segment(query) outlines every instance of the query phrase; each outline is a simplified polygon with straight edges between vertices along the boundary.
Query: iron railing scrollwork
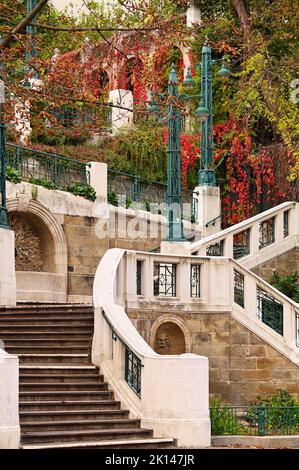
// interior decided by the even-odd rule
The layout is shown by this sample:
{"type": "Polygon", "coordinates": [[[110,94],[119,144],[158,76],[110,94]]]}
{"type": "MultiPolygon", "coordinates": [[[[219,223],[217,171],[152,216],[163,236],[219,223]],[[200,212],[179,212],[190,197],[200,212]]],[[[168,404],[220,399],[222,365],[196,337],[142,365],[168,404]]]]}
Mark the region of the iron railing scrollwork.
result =
{"type": "Polygon", "coordinates": [[[257,317],[264,323],[281,335],[283,335],[283,304],[279,302],[273,297],[263,290],[257,287],[257,317]]]}
{"type": "Polygon", "coordinates": [[[222,240],[214,244],[210,245],[206,248],[206,255],[209,256],[223,256],[224,254],[224,240],[222,240]]]}
{"type": "Polygon", "coordinates": [[[153,287],[154,295],[157,296],[162,295],[170,297],[176,297],[176,264],[172,263],[168,263],[154,262],[154,283],[153,287]]]}
{"type": "Polygon", "coordinates": [[[234,269],[234,302],[241,306],[243,309],[244,307],[244,275],[243,275],[234,269]]]}
{"type": "Polygon", "coordinates": [[[235,259],[239,259],[250,254],[250,229],[248,229],[233,235],[233,258],[235,259]]]}
{"type": "Polygon", "coordinates": [[[259,248],[261,249],[275,242],[275,217],[272,217],[261,222],[259,228],[260,237],[259,238],[259,248]]]}
{"type": "Polygon", "coordinates": [[[102,312],[104,318],[106,322],[111,330],[112,336],[113,341],[119,341],[123,346],[125,350],[125,379],[127,383],[139,398],[141,398],[141,374],[143,365],[141,360],[139,358],[131,349],[125,342],[115,331],[113,327],[107,318],[104,312],[102,312]]]}
{"type": "Polygon", "coordinates": [[[199,264],[191,264],[190,267],[190,297],[193,298],[199,298],[200,296],[200,275],[201,265],[199,264]]]}
{"type": "Polygon", "coordinates": [[[289,234],[289,210],[285,211],[284,210],[283,217],[283,235],[285,239],[289,234]]]}

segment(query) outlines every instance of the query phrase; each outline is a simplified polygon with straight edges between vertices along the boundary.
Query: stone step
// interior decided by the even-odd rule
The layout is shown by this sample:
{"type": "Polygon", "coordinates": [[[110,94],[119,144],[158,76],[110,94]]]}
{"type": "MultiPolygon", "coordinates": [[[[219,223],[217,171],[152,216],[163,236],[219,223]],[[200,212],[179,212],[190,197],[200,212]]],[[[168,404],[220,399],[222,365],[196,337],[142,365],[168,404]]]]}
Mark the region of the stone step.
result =
{"type": "Polygon", "coordinates": [[[162,438],[158,439],[158,438],[141,439],[118,439],[97,441],[75,442],[69,442],[50,444],[38,444],[34,445],[30,444],[21,445],[21,449],[35,450],[42,449],[75,449],[79,448],[84,449],[120,449],[161,449],[176,448],[176,443],[174,439],[162,438]]]}
{"type": "Polygon", "coordinates": [[[27,347],[31,345],[52,346],[50,347],[61,346],[92,346],[92,337],[89,341],[85,338],[72,338],[74,337],[56,339],[43,337],[37,340],[33,340],[26,337],[27,338],[12,338],[6,339],[5,344],[6,346],[27,347]]]}
{"type": "Polygon", "coordinates": [[[85,316],[71,315],[73,316],[61,315],[59,316],[55,315],[55,316],[51,315],[50,317],[46,314],[38,316],[37,315],[33,316],[28,314],[24,314],[23,316],[17,315],[19,316],[13,315],[15,316],[0,314],[0,327],[3,323],[6,324],[15,325],[20,322],[25,323],[38,323],[45,324],[53,322],[68,322],[73,323],[73,322],[85,324],[93,324],[95,318],[91,315],[85,316]]]}
{"type": "Polygon", "coordinates": [[[30,383],[33,385],[41,383],[56,384],[69,384],[76,383],[79,381],[88,381],[86,382],[91,383],[98,384],[104,382],[104,376],[97,373],[93,374],[85,373],[87,374],[76,374],[72,375],[64,374],[65,375],[57,374],[47,374],[41,375],[39,373],[35,374],[20,374],[19,378],[20,384],[24,384],[30,383]]]}
{"type": "Polygon", "coordinates": [[[30,431],[36,432],[41,431],[43,432],[48,431],[59,431],[84,430],[99,430],[122,429],[122,428],[129,429],[134,429],[139,428],[140,424],[140,420],[128,419],[125,418],[121,419],[114,419],[110,418],[105,420],[101,419],[95,419],[71,420],[63,419],[59,421],[29,421],[25,423],[21,421],[21,428],[22,436],[25,432],[30,431]]]}
{"type": "Polygon", "coordinates": [[[83,389],[85,390],[73,391],[75,390],[63,391],[35,391],[31,392],[27,391],[23,391],[19,392],[19,398],[21,402],[30,401],[37,401],[40,403],[44,401],[82,400],[82,404],[84,404],[84,401],[95,400],[109,400],[113,399],[113,392],[108,390],[104,391],[83,389]]]}
{"type": "Polygon", "coordinates": [[[89,400],[79,400],[78,397],[75,399],[70,399],[70,398],[63,400],[61,398],[56,400],[35,401],[29,400],[24,401],[20,398],[19,407],[20,411],[26,412],[27,411],[37,411],[41,412],[60,411],[74,411],[78,410],[80,413],[83,409],[84,411],[97,410],[111,410],[120,409],[120,401],[109,399],[103,400],[105,399],[97,400],[93,399],[89,400]]]}
{"type": "Polygon", "coordinates": [[[84,338],[88,341],[90,341],[92,337],[92,333],[87,331],[82,332],[81,330],[66,331],[62,332],[58,331],[46,331],[41,330],[31,331],[21,331],[23,330],[17,331],[9,330],[4,331],[0,329],[0,339],[4,340],[4,341],[12,339],[17,340],[30,339],[34,341],[41,340],[46,340],[51,339],[59,341],[61,339],[78,339],[82,340],[84,338]]]}
{"type": "Polygon", "coordinates": [[[32,364],[45,363],[58,364],[60,365],[64,363],[72,363],[81,364],[86,363],[86,364],[90,363],[89,354],[31,354],[18,354],[19,359],[21,364],[28,363],[32,364]]]}
{"type": "Polygon", "coordinates": [[[130,429],[125,428],[121,429],[96,430],[95,429],[72,431],[73,430],[64,431],[26,432],[22,433],[22,444],[31,443],[57,443],[78,441],[81,442],[93,440],[93,441],[119,439],[134,439],[140,437],[144,439],[147,438],[151,438],[153,434],[152,430],[144,429],[130,429]]]}
{"type": "Polygon", "coordinates": [[[50,382],[20,382],[19,390],[24,392],[29,391],[50,391],[48,392],[57,391],[78,391],[82,390],[95,391],[108,391],[108,382],[88,382],[84,380],[80,382],[74,382],[70,383],[60,382],[56,383],[50,382]]]}
{"type": "Polygon", "coordinates": [[[38,374],[42,375],[47,374],[54,374],[54,375],[58,374],[67,375],[91,373],[96,374],[94,373],[99,373],[99,367],[89,364],[73,364],[75,363],[69,364],[45,364],[39,363],[41,364],[20,364],[19,368],[20,370],[20,374],[38,374]]]}
{"type": "Polygon", "coordinates": [[[5,343],[4,347],[5,351],[11,354],[20,355],[24,353],[29,354],[60,354],[58,353],[67,354],[89,354],[90,350],[90,347],[77,345],[78,346],[57,346],[53,344],[52,346],[36,345],[18,346],[12,346],[5,343]]]}
{"type": "Polygon", "coordinates": [[[51,304],[41,303],[29,304],[23,303],[13,307],[0,307],[0,313],[10,312],[21,313],[28,311],[29,312],[46,312],[51,313],[49,312],[59,311],[62,313],[69,312],[73,313],[79,311],[86,312],[88,311],[93,312],[93,306],[86,304],[57,304],[59,303],[51,304]]]}
{"type": "Polygon", "coordinates": [[[42,333],[46,333],[48,331],[57,330],[60,334],[64,332],[64,328],[72,332],[75,330],[89,331],[93,332],[93,322],[91,322],[88,325],[87,322],[78,322],[74,320],[68,323],[63,322],[51,322],[49,321],[45,324],[41,322],[34,322],[36,323],[28,322],[29,323],[23,322],[24,323],[19,322],[16,324],[11,324],[8,322],[0,322],[0,333],[13,330],[14,332],[15,330],[20,331],[20,330],[27,331],[29,328],[29,331],[34,331],[37,329],[41,330],[42,333]]]}
{"type": "Polygon", "coordinates": [[[100,420],[127,418],[129,417],[129,410],[111,409],[91,409],[89,410],[79,409],[77,410],[49,411],[22,411],[19,413],[20,417],[20,423],[32,422],[36,420],[39,422],[44,421],[49,421],[54,422],[64,420],[70,421],[77,420],[89,420],[102,419],[100,420]]]}

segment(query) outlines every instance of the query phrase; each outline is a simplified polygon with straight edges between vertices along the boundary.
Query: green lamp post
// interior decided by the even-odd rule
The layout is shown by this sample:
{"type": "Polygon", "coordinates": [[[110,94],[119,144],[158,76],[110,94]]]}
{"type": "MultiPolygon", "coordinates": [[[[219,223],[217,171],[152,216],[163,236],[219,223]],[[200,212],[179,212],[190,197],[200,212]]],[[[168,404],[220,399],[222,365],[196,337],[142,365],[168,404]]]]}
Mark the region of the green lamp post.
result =
{"type": "MultiPolygon", "coordinates": [[[[202,48],[202,59],[199,65],[201,72],[201,102],[195,113],[201,120],[200,131],[200,150],[201,154],[199,176],[199,186],[215,186],[216,182],[214,166],[213,126],[213,111],[212,78],[212,71],[214,64],[219,60],[213,60],[211,56],[211,48],[207,39],[202,48]]],[[[218,73],[220,77],[225,78],[229,76],[230,72],[223,59],[221,59],[223,63],[218,73]]]]}
{"type": "Polygon", "coordinates": [[[6,167],[5,144],[5,119],[4,115],[5,93],[4,82],[1,77],[1,69],[0,71],[0,189],[1,193],[0,216],[0,227],[3,228],[9,229],[8,216],[7,212],[6,199],[6,167]]]}
{"type": "MultiPolygon", "coordinates": [[[[168,151],[167,174],[167,209],[168,225],[166,241],[180,242],[186,240],[184,235],[182,211],[181,167],[180,141],[181,125],[181,114],[179,106],[179,101],[186,101],[192,97],[185,94],[179,94],[178,89],[179,83],[173,63],[169,77],[168,84],[168,95],[164,94],[157,95],[151,91],[151,99],[150,103],[147,107],[148,112],[160,113],[161,105],[155,101],[155,96],[159,96],[164,102],[167,98],[167,113],[166,117],[162,118],[160,122],[167,121],[168,125],[168,151]]],[[[182,86],[190,88],[195,85],[190,73],[189,67],[185,79],[182,86]]]]}
{"type": "MultiPolygon", "coordinates": [[[[37,28],[33,25],[30,22],[26,27],[26,34],[28,38],[28,40],[27,49],[25,54],[25,58],[27,65],[25,66],[25,70],[27,73],[32,72],[32,77],[30,77],[36,79],[38,78],[38,74],[36,70],[32,67],[29,65],[30,61],[32,58],[37,56],[36,43],[35,39],[37,28]]],[[[27,0],[27,10],[28,14],[34,9],[37,3],[37,0],[27,0]]],[[[26,80],[26,85],[28,86],[29,84],[26,80]]]]}

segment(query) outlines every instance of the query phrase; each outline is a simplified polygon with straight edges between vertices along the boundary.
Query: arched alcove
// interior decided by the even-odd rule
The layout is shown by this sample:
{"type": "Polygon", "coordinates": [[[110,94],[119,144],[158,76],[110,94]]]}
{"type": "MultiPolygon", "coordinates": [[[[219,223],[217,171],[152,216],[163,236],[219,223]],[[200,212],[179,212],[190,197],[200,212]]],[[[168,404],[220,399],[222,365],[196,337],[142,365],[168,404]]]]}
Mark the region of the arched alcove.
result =
{"type": "Polygon", "coordinates": [[[177,355],[192,352],[192,335],[190,329],[184,320],[174,315],[168,314],[160,317],[154,324],[151,331],[150,340],[150,345],[158,354],[163,354],[177,355]]]}
{"type": "Polygon", "coordinates": [[[67,245],[65,235],[62,227],[55,215],[38,201],[21,196],[18,198],[12,199],[8,199],[7,206],[12,229],[14,230],[15,236],[16,272],[17,286],[17,300],[36,301],[54,301],[65,302],[67,298],[67,245]]]}

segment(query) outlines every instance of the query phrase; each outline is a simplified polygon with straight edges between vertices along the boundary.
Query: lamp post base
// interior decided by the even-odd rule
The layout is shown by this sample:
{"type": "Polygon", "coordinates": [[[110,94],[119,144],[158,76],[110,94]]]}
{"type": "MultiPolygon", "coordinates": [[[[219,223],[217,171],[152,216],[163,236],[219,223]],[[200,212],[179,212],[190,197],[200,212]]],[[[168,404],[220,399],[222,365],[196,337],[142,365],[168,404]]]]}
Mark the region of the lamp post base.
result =
{"type": "Polygon", "coordinates": [[[188,256],[191,255],[191,243],[187,241],[168,241],[166,240],[161,242],[161,254],[176,255],[184,255],[188,256]]]}
{"type": "Polygon", "coordinates": [[[208,170],[204,169],[199,171],[199,186],[216,186],[216,182],[215,171],[213,170],[208,170]]]}
{"type": "Polygon", "coordinates": [[[0,209],[0,228],[9,229],[11,229],[10,228],[9,224],[8,219],[7,209],[2,207],[0,209]]]}

